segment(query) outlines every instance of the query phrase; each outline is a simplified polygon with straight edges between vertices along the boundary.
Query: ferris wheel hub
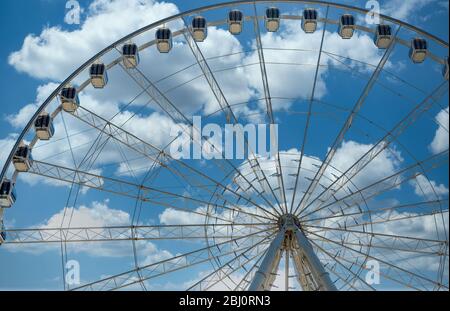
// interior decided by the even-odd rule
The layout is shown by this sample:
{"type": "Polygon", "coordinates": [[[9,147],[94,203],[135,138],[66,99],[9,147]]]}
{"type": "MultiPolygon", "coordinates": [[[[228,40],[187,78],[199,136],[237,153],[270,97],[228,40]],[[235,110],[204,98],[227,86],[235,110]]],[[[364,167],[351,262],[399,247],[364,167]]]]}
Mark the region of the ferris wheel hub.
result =
{"type": "Polygon", "coordinates": [[[292,214],[288,213],[279,217],[278,222],[278,226],[280,229],[289,230],[299,229],[300,227],[300,222],[297,216],[296,216],[292,214]]]}

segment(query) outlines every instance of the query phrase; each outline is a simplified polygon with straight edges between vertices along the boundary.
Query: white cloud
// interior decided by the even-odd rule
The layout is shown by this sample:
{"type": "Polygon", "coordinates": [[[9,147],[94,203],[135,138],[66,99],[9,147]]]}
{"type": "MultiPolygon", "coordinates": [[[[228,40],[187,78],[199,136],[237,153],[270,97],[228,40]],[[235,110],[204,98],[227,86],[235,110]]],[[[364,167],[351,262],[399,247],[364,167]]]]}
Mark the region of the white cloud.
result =
{"type": "MultiPolygon", "coordinates": [[[[284,97],[305,99],[311,97],[312,82],[314,78],[318,56],[317,52],[320,46],[322,35],[321,29],[312,34],[305,34],[301,28],[301,24],[295,21],[282,20],[282,31],[275,33],[263,33],[261,37],[262,45],[266,50],[264,52],[271,95],[284,97]],[[283,63],[298,64],[295,66],[291,65],[269,64],[273,63],[283,63]]],[[[367,66],[362,66],[357,62],[344,60],[345,57],[357,60],[366,63],[376,65],[381,57],[382,51],[376,48],[368,34],[357,33],[349,40],[343,40],[338,34],[327,30],[325,34],[323,51],[343,56],[339,60],[356,69],[368,70],[367,66]]],[[[252,87],[258,90],[259,98],[264,95],[259,66],[254,70],[246,69],[246,76],[252,87]]],[[[321,99],[326,93],[327,89],[325,80],[328,70],[321,68],[319,72],[315,94],[315,98],[321,99]]],[[[244,64],[259,63],[258,54],[256,50],[244,59],[244,64]]],[[[339,62],[323,53],[321,63],[336,66],[342,66],[339,62]]],[[[289,108],[287,104],[273,102],[274,110],[289,108]]],[[[260,107],[263,111],[265,103],[262,102],[260,107]]],[[[253,42],[254,49],[257,43],[253,42]]]]}
{"type": "MultiPolygon", "coordinates": [[[[85,206],[83,205],[77,208],[69,207],[66,211],[66,215],[73,215],[70,222],[70,227],[95,227],[114,226],[127,225],[131,223],[129,214],[121,210],[110,209],[107,205],[108,202],[93,202],[91,207],[85,206]]],[[[70,217],[64,217],[64,211],[62,210],[49,218],[49,220],[40,228],[57,228],[61,226],[66,228],[69,227],[69,221],[70,217]]]]}
{"type": "Polygon", "coordinates": [[[432,180],[428,180],[424,175],[420,175],[409,183],[414,187],[414,193],[420,197],[431,198],[436,199],[436,197],[440,198],[449,194],[449,189],[443,184],[438,184],[432,180]]]}
{"type": "MultiPolygon", "coordinates": [[[[391,175],[394,174],[399,166],[404,161],[400,153],[392,149],[386,150],[382,152],[375,158],[359,173],[355,177],[352,181],[358,188],[361,188],[391,175]]],[[[374,146],[371,144],[363,144],[352,141],[344,141],[337,151],[333,159],[332,164],[338,169],[344,172],[374,146]]]]}
{"type": "MultiPolygon", "coordinates": [[[[147,254],[141,262],[141,266],[144,266],[149,265],[169,259],[175,257],[170,251],[164,250],[159,250],[155,247],[152,248],[148,249],[147,250],[147,254]]],[[[149,244],[151,243],[146,243],[149,244]]]]}
{"type": "MultiPolygon", "coordinates": [[[[176,8],[173,4],[156,2],[151,0],[139,1],[110,1],[96,0],[88,9],[87,17],[80,29],[69,32],[56,27],[44,29],[39,36],[29,35],[25,40],[21,49],[10,55],[9,63],[18,70],[37,78],[61,81],[87,59],[111,42],[153,21],[177,12],[176,8]],[[119,20],[124,22],[111,25],[107,20],[119,20]]],[[[297,82],[302,80],[312,81],[317,57],[316,52],[273,51],[266,50],[266,61],[298,62],[299,54],[305,66],[267,65],[272,95],[306,98],[310,96],[311,85],[297,82]]],[[[218,72],[216,76],[230,104],[250,101],[253,97],[262,97],[263,93],[259,65],[255,65],[218,72]]],[[[187,44],[180,37],[175,40],[173,49],[169,55],[162,55],[153,49],[142,51],[140,70],[151,78],[156,77],[160,78],[196,62],[187,44]]],[[[283,31],[276,34],[266,33],[262,35],[263,47],[312,50],[320,48],[321,30],[311,35],[305,35],[298,22],[285,20],[282,24],[283,31]]],[[[337,33],[327,31],[325,49],[331,52],[340,54],[345,57],[352,57],[365,62],[376,64],[382,53],[373,45],[368,35],[357,34],[350,40],[342,40],[337,33]]],[[[207,114],[218,110],[218,105],[204,78],[192,80],[189,85],[174,90],[168,95],[173,101],[182,100],[181,110],[188,114],[201,109],[207,114]],[[195,93],[195,97],[190,96],[195,93]]],[[[119,67],[110,71],[110,81],[106,92],[101,92],[87,88],[85,92],[100,101],[116,102],[127,102],[140,90],[119,67]]],[[[208,31],[208,38],[199,46],[207,57],[243,52],[243,44],[226,30],[210,27],[208,31]]],[[[213,60],[209,63],[214,71],[258,62],[258,55],[255,51],[247,55],[237,55],[213,60]]],[[[199,67],[183,72],[157,85],[163,90],[193,79],[200,73],[199,67]]],[[[316,95],[319,99],[326,92],[325,77],[327,70],[320,70],[316,95]]],[[[254,113],[248,105],[233,107],[236,115],[254,113]]],[[[152,35],[147,33],[137,40],[141,43],[149,41],[152,35]]],[[[286,104],[274,103],[274,110],[286,108],[286,104]]],[[[11,122],[19,123],[20,116],[9,116],[11,122]]],[[[27,107],[21,114],[25,115],[34,107],[27,107]]],[[[264,103],[260,103],[259,112],[266,110],[264,103]]],[[[337,65],[336,61],[329,59],[324,62],[337,65]]],[[[139,99],[136,103],[143,104],[143,99],[139,99]]],[[[119,53],[111,53],[115,58],[119,53]]],[[[82,78],[88,78],[85,72],[82,78]]]]}
{"type": "MultiPolygon", "coordinates": [[[[385,218],[387,218],[386,216],[397,219],[398,218],[403,218],[396,221],[382,223],[374,225],[373,231],[393,235],[425,238],[432,239],[437,239],[436,222],[437,218],[439,222],[441,217],[436,217],[432,215],[428,215],[420,217],[413,217],[408,219],[407,216],[415,216],[420,215],[420,213],[402,212],[394,212],[389,215],[385,211],[385,218]]],[[[444,217],[445,221],[445,227],[448,228],[448,217],[444,217]]],[[[438,233],[443,234],[443,231],[438,233]]],[[[445,228],[441,226],[440,228],[445,228]]]]}
{"type": "MultiPolygon", "coordinates": [[[[338,197],[347,193],[347,188],[360,189],[395,173],[400,165],[403,161],[401,154],[395,150],[391,149],[382,152],[375,158],[353,178],[351,183],[347,183],[347,186],[342,188],[336,195],[338,197]]],[[[320,180],[320,184],[325,187],[329,186],[332,182],[358,160],[369,150],[374,146],[370,144],[364,144],[353,141],[344,141],[337,150],[331,163],[325,171],[323,176],[320,180]]],[[[280,157],[287,199],[292,198],[297,172],[299,158],[301,153],[297,149],[292,149],[287,151],[280,151],[280,157]]],[[[298,205],[309,184],[322,163],[320,159],[312,155],[304,155],[302,162],[302,166],[298,180],[297,193],[294,206],[298,205]]],[[[272,187],[277,188],[279,179],[275,176],[277,164],[275,158],[270,158],[258,157],[259,164],[272,187]]],[[[247,180],[253,180],[255,175],[249,165],[248,160],[241,165],[240,170],[247,180]]],[[[244,189],[250,187],[243,178],[236,175],[236,182],[244,189]]],[[[315,191],[312,195],[310,199],[315,198],[323,189],[317,186],[315,191]]],[[[263,181],[266,196],[270,197],[271,191],[263,181]]],[[[262,191],[259,183],[255,183],[254,186],[258,192],[262,191]]],[[[310,209],[315,209],[313,204],[310,209]]],[[[276,196],[280,199],[277,191],[276,196]]]]}
{"type": "Polygon", "coordinates": [[[406,0],[408,1],[400,0],[389,0],[381,6],[382,13],[389,16],[405,21],[410,21],[417,14],[415,13],[424,12],[421,10],[436,0],[406,0]]]}
{"type": "MultiPolygon", "coordinates": [[[[119,226],[131,226],[131,218],[129,213],[121,210],[108,207],[109,201],[101,202],[94,201],[90,206],[82,205],[76,208],[70,207],[63,209],[52,215],[49,219],[38,225],[33,228],[47,229],[62,228],[99,228],[119,226]]],[[[112,242],[68,243],[68,250],[75,253],[81,253],[96,257],[127,257],[132,256],[132,246],[131,242],[114,241],[112,242]]],[[[146,264],[172,257],[169,251],[160,249],[153,243],[149,241],[137,241],[136,245],[138,256],[142,259],[141,263],[146,264]]],[[[60,246],[57,244],[9,244],[4,246],[11,252],[24,252],[34,254],[41,254],[50,251],[59,251],[60,246]]],[[[106,230],[102,235],[107,235],[106,230]]],[[[101,231],[95,231],[101,235],[101,231]]]]}
{"type": "MultiPolygon", "coordinates": [[[[420,213],[402,212],[394,212],[390,216],[396,218],[403,218],[396,221],[377,224],[373,225],[373,231],[393,235],[423,239],[440,240],[448,240],[448,233],[449,220],[447,208],[442,215],[428,215],[420,216],[420,213]]],[[[374,256],[383,256],[386,261],[393,263],[410,271],[416,271],[421,275],[431,272],[433,273],[438,271],[440,261],[441,257],[434,254],[430,255],[423,255],[397,251],[387,251],[382,249],[378,249],[374,256]]],[[[444,269],[444,274],[448,274],[448,264],[444,269]]],[[[375,243],[381,246],[382,243],[375,243]]],[[[412,241],[409,246],[413,246],[412,241]]]]}
{"type": "Polygon", "coordinates": [[[86,11],[87,17],[80,29],[73,31],[65,31],[58,27],[45,28],[39,36],[29,35],[25,38],[24,43],[20,51],[12,53],[9,58],[9,63],[21,72],[25,72],[34,77],[44,79],[62,80],[80,65],[105,47],[129,33],[153,22],[168,16],[176,14],[178,10],[174,4],[164,2],[160,3],[152,0],[120,0],[116,1],[108,0],[95,0],[86,11]]]}
{"type": "MultiPolygon", "coordinates": [[[[29,35],[24,41],[22,48],[9,56],[9,63],[20,72],[24,72],[35,78],[62,81],[79,66],[106,46],[129,33],[153,22],[179,12],[174,4],[149,0],[141,1],[135,0],[129,1],[121,0],[115,1],[95,0],[88,9],[87,16],[80,29],[73,31],[65,31],[58,27],[45,28],[39,36],[29,35]],[[122,21],[119,23],[110,23],[111,20],[122,21]]],[[[140,70],[148,77],[162,77],[196,62],[189,48],[180,35],[175,41],[170,55],[162,55],[152,48],[141,52],[141,61],[140,70]]],[[[218,106],[217,102],[203,78],[197,78],[184,87],[173,90],[169,95],[169,99],[179,98],[183,103],[180,108],[183,112],[190,114],[194,111],[204,108],[206,114],[217,110],[218,106]],[[194,98],[188,95],[193,93],[198,95],[194,98]]],[[[108,92],[86,89],[87,93],[102,101],[127,102],[141,90],[117,65],[109,74],[108,92]]],[[[242,69],[228,70],[217,75],[217,80],[221,83],[230,103],[248,101],[252,93],[247,84],[242,69]]],[[[225,30],[210,27],[207,39],[200,45],[206,56],[216,56],[222,53],[235,53],[242,50],[239,41],[225,30]]],[[[157,85],[162,91],[195,78],[200,72],[199,67],[179,73],[174,79],[169,79],[157,85]]],[[[241,61],[240,57],[229,57],[213,62],[218,70],[239,65],[241,61]]],[[[136,43],[141,44],[152,39],[153,31],[136,38],[136,43]]],[[[120,55],[113,50],[103,61],[108,62],[120,55]]],[[[88,76],[84,72],[77,80],[78,84],[88,76]]],[[[139,98],[134,104],[141,104],[147,100],[139,98]]],[[[19,116],[10,116],[11,123],[19,116]]],[[[177,25],[181,25],[179,20],[170,25],[177,25]]],[[[27,111],[34,108],[28,106],[27,111]]]]}
{"type": "MultiPolygon", "coordinates": [[[[159,215],[160,223],[167,225],[180,225],[197,224],[201,224],[205,223],[205,217],[197,214],[184,211],[176,210],[171,208],[167,208],[159,215]]],[[[195,211],[205,213],[205,208],[200,208],[195,211]]]]}
{"type": "MultiPolygon", "coordinates": [[[[33,150],[33,159],[45,162],[60,165],[64,167],[75,168],[74,159],[78,166],[81,161],[101,132],[96,130],[64,112],[54,118],[55,134],[50,141],[38,141],[33,150]],[[71,149],[74,150],[73,159],[71,149]],[[66,127],[68,137],[66,136],[66,127]]],[[[118,103],[100,101],[90,94],[83,93],[79,96],[83,106],[106,119],[110,119],[114,116],[113,123],[157,148],[163,149],[173,138],[169,134],[171,128],[177,126],[170,118],[157,112],[143,113],[138,113],[128,110],[120,111],[118,103]]],[[[139,175],[148,170],[153,165],[149,159],[110,138],[109,142],[105,144],[103,150],[92,166],[81,166],[86,171],[97,174],[101,174],[104,165],[115,165],[117,175],[130,175],[134,173],[139,175]],[[129,160],[127,165],[124,158],[129,160]]],[[[37,103],[45,97],[47,93],[52,91],[56,84],[50,83],[39,87],[36,103],[28,105],[16,115],[7,116],[8,121],[16,127],[21,128],[27,123],[38,107],[37,103]]],[[[11,136],[2,140],[4,146],[1,155],[5,160],[14,143],[13,138],[17,136],[11,136]]],[[[21,174],[20,178],[31,185],[35,185],[42,181],[41,177],[28,174],[21,174]]],[[[60,186],[65,184],[48,178],[43,180],[48,184],[60,186]]]]}
{"type": "MultiPolygon", "coordinates": [[[[65,228],[94,227],[121,226],[126,225],[130,225],[131,222],[129,214],[120,210],[111,209],[107,206],[107,202],[96,202],[94,201],[91,206],[82,205],[77,208],[69,207],[54,214],[42,224],[35,226],[35,228],[46,229],[65,227],[65,228]]],[[[74,243],[70,245],[70,250],[79,253],[85,253],[92,256],[101,257],[105,256],[110,257],[119,257],[126,256],[127,252],[127,247],[122,243],[118,243],[117,248],[110,243],[101,243],[74,243]]],[[[34,254],[40,254],[49,251],[57,251],[60,245],[54,244],[18,245],[12,244],[7,246],[7,249],[13,252],[26,252],[34,254]]]]}
{"type": "Polygon", "coordinates": [[[6,116],[6,120],[15,128],[23,128],[28,122],[40,106],[54,90],[59,86],[55,83],[46,83],[48,84],[40,85],[37,89],[35,102],[25,106],[16,114],[6,116]]]}
{"type": "MultiPolygon", "coordinates": [[[[117,210],[109,208],[106,202],[92,202],[91,206],[82,205],[76,208],[70,207],[61,210],[53,215],[43,223],[34,227],[42,229],[51,229],[63,227],[66,228],[76,228],[85,227],[90,228],[97,227],[120,226],[130,225],[131,222],[129,214],[121,210],[117,210]]],[[[120,257],[129,256],[131,248],[129,244],[119,242],[114,245],[110,243],[98,242],[94,243],[76,243],[70,244],[70,250],[79,253],[83,253],[98,257],[120,257]]],[[[13,252],[25,252],[35,254],[41,254],[50,251],[55,251],[59,250],[59,244],[39,244],[21,245],[9,244],[6,248],[13,252]]]]}
{"type": "Polygon", "coordinates": [[[16,134],[11,134],[6,137],[7,138],[1,139],[0,140],[0,167],[4,167],[3,166],[9,155],[11,150],[15,144],[18,135],[16,134]]]}
{"type": "MultiPolygon", "coordinates": [[[[365,253],[369,254],[369,259],[381,260],[385,262],[379,264],[382,272],[380,285],[373,285],[379,290],[389,290],[391,286],[396,290],[406,290],[403,285],[396,283],[386,285],[389,277],[399,280],[404,277],[411,275],[392,268],[394,266],[435,281],[442,257],[433,252],[444,251],[444,246],[436,243],[415,241],[414,238],[421,239],[439,240],[443,241],[448,240],[448,207],[444,209],[443,214],[424,214],[432,211],[387,211],[379,212],[373,211],[372,218],[378,220],[369,225],[364,225],[370,220],[362,216],[340,217],[337,221],[330,219],[322,221],[319,226],[340,229],[338,230],[323,230],[311,228],[306,230],[316,233],[307,235],[314,243],[318,243],[323,249],[344,259],[342,261],[350,268],[358,268],[358,264],[365,262],[365,253]],[[341,228],[350,228],[356,232],[345,231],[341,228]],[[335,242],[324,242],[322,237],[335,242]],[[374,232],[373,236],[363,232],[374,232]],[[347,248],[341,247],[341,243],[345,244],[347,248]],[[379,221],[388,219],[392,221],[379,221]],[[411,251],[418,248],[417,252],[411,251]],[[396,240],[396,236],[401,237],[396,240]]],[[[430,283],[425,282],[421,283],[412,281],[418,288],[431,289],[430,283]]],[[[448,263],[444,263],[444,279],[448,277],[448,263]]]]}
{"type": "Polygon", "coordinates": [[[429,147],[430,150],[435,154],[445,151],[449,148],[449,107],[440,111],[435,118],[435,119],[439,126],[435,134],[435,136],[429,147]]]}

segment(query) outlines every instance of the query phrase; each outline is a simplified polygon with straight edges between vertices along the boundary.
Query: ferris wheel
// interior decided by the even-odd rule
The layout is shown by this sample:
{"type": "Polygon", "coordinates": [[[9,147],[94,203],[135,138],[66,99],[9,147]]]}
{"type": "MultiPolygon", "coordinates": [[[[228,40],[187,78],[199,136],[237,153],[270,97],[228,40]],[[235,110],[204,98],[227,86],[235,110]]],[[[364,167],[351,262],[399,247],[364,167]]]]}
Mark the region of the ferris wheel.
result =
{"type": "Polygon", "coordinates": [[[20,252],[21,248],[48,249],[60,264],[89,249],[108,249],[112,257],[125,251],[127,259],[103,265],[101,256],[90,256],[92,274],[77,285],[63,283],[63,290],[92,290],[165,289],[161,282],[181,284],[175,289],[256,291],[279,290],[327,291],[344,290],[448,290],[448,147],[429,148],[436,128],[448,138],[448,43],[416,27],[382,14],[374,25],[365,20],[368,10],[326,1],[260,0],[221,3],[180,13],[139,29],[100,51],[64,80],[39,108],[18,137],[1,173],[0,199],[2,227],[0,238],[0,252],[20,252]],[[278,125],[277,150],[271,157],[259,154],[243,135],[248,151],[245,159],[229,159],[220,151],[217,159],[178,159],[170,151],[177,137],[170,131],[188,135],[190,144],[200,141],[214,150],[217,146],[194,126],[192,116],[201,114],[202,122],[223,125],[257,124],[278,125]],[[20,227],[9,225],[8,216],[19,208],[23,217],[47,207],[55,212],[64,207],[55,219],[43,214],[41,225],[20,227]],[[104,207],[94,218],[75,218],[92,202],[116,207],[115,222],[97,221],[112,210],[104,207]],[[26,201],[34,206],[21,205],[31,187],[40,193],[26,201]],[[150,245],[161,250],[156,257],[145,256],[150,245]],[[443,124],[438,114],[446,116],[447,125],[443,124]],[[116,106],[108,99],[118,97],[116,106]]]}

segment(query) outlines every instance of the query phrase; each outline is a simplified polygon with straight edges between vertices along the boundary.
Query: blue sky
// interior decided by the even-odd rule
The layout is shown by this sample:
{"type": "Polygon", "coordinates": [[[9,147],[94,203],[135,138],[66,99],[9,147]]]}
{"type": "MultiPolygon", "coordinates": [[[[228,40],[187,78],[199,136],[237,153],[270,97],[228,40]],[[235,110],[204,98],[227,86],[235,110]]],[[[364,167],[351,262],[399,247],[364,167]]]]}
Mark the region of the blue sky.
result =
{"type": "MultiPolygon", "coordinates": [[[[0,127],[0,162],[2,166],[16,138],[39,105],[70,73],[105,46],[138,28],[175,13],[220,1],[174,1],[163,3],[149,0],[139,1],[83,0],[79,1],[82,10],[80,26],[64,24],[65,1],[48,0],[20,1],[4,0],[0,5],[3,15],[0,23],[7,43],[0,47],[2,109],[0,127]]],[[[67,223],[66,215],[72,214],[74,226],[112,226],[129,225],[136,213],[141,211],[135,224],[144,225],[196,223],[205,223],[205,217],[168,208],[159,203],[147,204],[127,197],[85,188],[74,188],[22,173],[17,182],[18,202],[4,213],[4,223],[9,228],[48,228],[67,223]]],[[[342,40],[336,33],[336,25],[327,25],[322,56],[309,130],[306,142],[299,193],[306,191],[306,182],[326,157],[328,151],[382,56],[384,51],[376,49],[367,34],[357,31],[351,40],[342,40]]],[[[412,65],[406,46],[397,45],[361,110],[337,151],[322,183],[328,186],[335,175],[346,170],[443,82],[442,65],[429,58],[422,64],[412,65]]],[[[295,171],[302,144],[323,25],[312,35],[305,35],[296,21],[283,21],[279,34],[268,34],[260,24],[275,117],[279,127],[279,148],[283,155],[281,161],[287,176],[295,171]]],[[[267,122],[260,74],[252,24],[247,22],[241,35],[232,37],[223,24],[210,30],[208,40],[199,44],[224,92],[240,121],[245,124],[267,122]]],[[[338,194],[343,197],[448,149],[448,93],[445,93],[386,150],[355,178],[353,185],[338,194]]],[[[118,66],[110,70],[110,88],[95,90],[90,86],[81,94],[82,106],[107,119],[112,118],[125,129],[146,141],[161,147],[168,143],[170,129],[175,126],[173,120],[147,101],[145,94],[130,102],[141,91],[118,66]]],[[[214,113],[218,107],[206,81],[197,77],[201,73],[182,38],[178,37],[170,54],[161,56],[153,48],[142,51],[141,69],[188,116],[202,115],[204,123],[224,123],[223,114],[214,113]]],[[[448,154],[445,162],[427,173],[426,179],[421,175],[362,203],[367,210],[440,199],[446,220],[439,219],[435,227],[430,224],[435,218],[419,215],[431,212],[428,207],[398,210],[399,216],[417,213],[417,218],[384,223],[375,228],[383,232],[437,239],[448,235],[448,154]]],[[[60,245],[38,245],[5,245],[0,248],[0,289],[63,289],[60,245]]],[[[211,199],[212,187],[196,188],[159,167],[155,168],[137,152],[110,140],[96,163],[84,166],[94,174],[140,184],[207,201],[211,199]]],[[[87,125],[62,113],[55,119],[57,133],[53,143],[39,142],[34,150],[35,160],[71,168],[80,163],[96,136],[87,125]],[[71,156],[69,146],[75,147],[76,155],[71,156]]],[[[133,243],[109,242],[93,245],[67,244],[67,258],[80,261],[82,283],[134,269],[133,243]]],[[[448,2],[439,0],[381,0],[382,12],[412,24],[448,42],[448,2]]],[[[145,265],[204,247],[204,241],[165,241],[137,242],[137,263],[145,265]]],[[[245,162],[234,160],[229,163],[187,160],[187,164],[209,176],[211,180],[197,179],[205,184],[217,179],[233,188],[244,181],[231,182],[229,169],[233,164],[251,179],[254,174],[245,162]]],[[[181,289],[201,278],[212,268],[210,263],[204,263],[178,273],[153,279],[145,284],[150,289],[181,289]]],[[[169,198],[150,192],[150,197],[157,202],[171,204],[180,209],[204,212],[202,205],[191,200],[169,198]]],[[[436,274],[434,258],[424,258],[416,268],[426,277],[434,278],[436,274]]],[[[411,266],[411,258],[402,253],[395,259],[375,248],[371,256],[385,258],[399,265],[411,266]]],[[[430,41],[430,50],[438,60],[448,57],[448,49],[430,41]]],[[[297,16],[305,5],[278,4],[280,11],[297,16]]],[[[203,13],[208,20],[223,20],[228,8],[203,13]]],[[[399,284],[385,278],[378,289],[398,288],[399,284]]],[[[269,176],[276,166],[273,159],[262,159],[269,176]]],[[[407,41],[416,34],[402,28],[398,36],[407,41]]],[[[225,198],[235,205],[244,204],[230,194],[224,194],[217,202],[225,198]]],[[[119,55],[113,50],[101,60],[109,63],[119,55]]],[[[252,188],[249,193],[260,206],[265,206],[264,198],[255,196],[252,188]]],[[[145,33],[134,40],[140,44],[148,42],[150,35],[145,33]]],[[[74,83],[79,86],[88,77],[84,71],[74,83]]],[[[330,10],[330,18],[336,20],[343,10],[330,10]]],[[[347,4],[364,7],[365,1],[342,1],[347,4]]],[[[267,191],[266,196],[272,203],[278,196],[267,191]]],[[[250,15],[252,6],[239,7],[250,15]]],[[[166,25],[175,29],[180,26],[178,21],[166,25]]],[[[448,287],[448,261],[444,275],[448,287]]],[[[292,176],[286,178],[288,185],[294,184],[292,176]]],[[[48,110],[56,108],[57,102],[53,101],[48,110]]],[[[357,21],[364,24],[364,18],[358,15],[357,21]]],[[[223,208],[219,213],[231,218],[223,208]]],[[[243,273],[241,269],[235,275],[237,280],[243,273]]],[[[25,139],[31,141],[33,130],[25,139]]],[[[193,173],[178,166],[183,173],[193,173]]],[[[331,211],[339,208],[331,203],[331,211]]],[[[293,190],[286,189],[291,198],[293,190]]],[[[270,184],[277,181],[272,175],[270,184]]],[[[326,14],[321,7],[318,14],[326,14]]]]}

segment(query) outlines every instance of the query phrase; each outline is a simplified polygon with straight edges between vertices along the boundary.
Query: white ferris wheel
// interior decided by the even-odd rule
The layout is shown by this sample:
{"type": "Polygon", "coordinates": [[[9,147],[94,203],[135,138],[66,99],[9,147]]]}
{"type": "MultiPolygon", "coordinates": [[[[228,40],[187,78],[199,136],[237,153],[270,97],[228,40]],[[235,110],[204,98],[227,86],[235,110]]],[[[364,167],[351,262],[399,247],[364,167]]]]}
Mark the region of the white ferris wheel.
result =
{"type": "MultiPolygon", "coordinates": [[[[448,129],[437,121],[435,112],[444,111],[448,97],[448,43],[416,27],[382,14],[377,25],[365,23],[366,9],[326,1],[276,0],[227,2],[195,9],[165,18],[127,35],[93,56],[63,81],[41,105],[18,138],[1,172],[0,204],[2,224],[0,253],[8,248],[56,246],[58,261],[68,262],[72,247],[128,246],[130,256],[128,265],[75,286],[64,284],[64,290],[157,289],[158,279],[193,273],[184,288],[188,290],[294,290],[313,291],[402,289],[423,290],[448,290],[448,194],[436,180],[448,185],[448,148],[431,153],[421,134],[440,127],[448,134],[448,129]],[[192,117],[197,111],[187,108],[187,103],[199,100],[199,87],[210,92],[210,110],[202,113],[203,120],[222,125],[254,122],[279,125],[278,150],[274,156],[263,157],[250,147],[246,159],[188,160],[174,158],[169,151],[174,140],[152,141],[153,130],[143,138],[141,116],[156,112],[174,124],[192,125],[192,117]],[[129,223],[99,226],[94,222],[72,223],[73,214],[83,197],[103,199],[130,212],[129,223]],[[35,210],[57,200],[66,208],[60,225],[19,228],[7,225],[9,213],[14,209],[35,210]],[[148,241],[175,246],[180,250],[150,261],[143,260],[141,244],[148,241]],[[89,104],[89,98],[97,96],[100,101],[112,94],[135,94],[112,113],[89,104]],[[33,206],[20,206],[25,176],[33,176],[43,191],[33,206]],[[210,37],[219,33],[243,44],[241,49],[225,50],[219,55],[210,55],[210,37]],[[241,93],[242,71],[248,72],[243,78],[253,80],[253,95],[249,101],[237,103],[235,93],[241,93]],[[366,63],[354,44],[366,44],[374,54],[376,62],[366,63]],[[167,211],[179,214],[178,223],[162,222],[157,214],[167,211]],[[343,150],[359,139],[365,145],[346,155],[343,150]],[[366,277],[377,264],[380,284],[366,277]],[[90,132],[91,140],[76,144],[76,136],[90,132]],[[281,68],[287,68],[298,80],[280,76],[281,68]],[[181,89],[190,95],[182,100],[173,94],[181,89]],[[177,63],[174,56],[189,55],[188,61],[177,63]],[[407,74],[397,73],[395,66],[408,66],[407,74]],[[237,79],[231,88],[223,85],[231,77],[237,79]],[[281,93],[285,84],[297,91],[281,93]],[[109,160],[110,154],[118,154],[121,160],[109,160]],[[389,160],[393,163],[385,172],[382,167],[389,160]],[[302,41],[291,40],[294,32],[302,41]],[[64,153],[73,161],[61,160],[64,153]]],[[[158,136],[170,137],[170,126],[160,126],[158,136]]],[[[189,133],[193,142],[198,128],[189,133]]]]}

